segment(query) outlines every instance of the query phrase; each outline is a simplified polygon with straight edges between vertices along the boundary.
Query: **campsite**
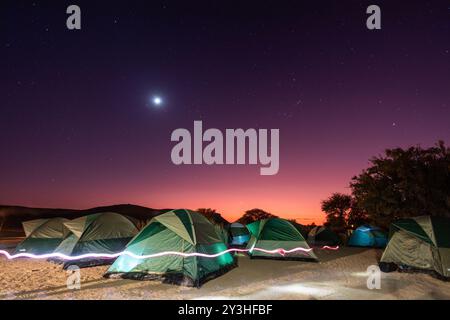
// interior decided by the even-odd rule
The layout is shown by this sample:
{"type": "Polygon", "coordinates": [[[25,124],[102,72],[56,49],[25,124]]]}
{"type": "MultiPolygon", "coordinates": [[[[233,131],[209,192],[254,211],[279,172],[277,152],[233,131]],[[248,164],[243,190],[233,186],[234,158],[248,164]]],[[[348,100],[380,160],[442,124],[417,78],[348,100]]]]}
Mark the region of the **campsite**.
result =
{"type": "Polygon", "coordinates": [[[3,270],[0,280],[0,299],[304,299],[450,299],[448,244],[449,219],[424,217],[400,220],[392,225],[390,240],[385,248],[388,235],[379,228],[366,224],[354,229],[346,244],[339,243],[339,236],[327,227],[313,227],[306,238],[293,223],[278,217],[269,217],[247,224],[235,222],[223,227],[213,223],[208,210],[197,212],[184,209],[177,209],[158,214],[139,230],[137,220],[112,212],[92,214],[71,220],[58,218],[40,219],[22,222],[25,236],[16,246],[4,244],[12,256],[29,253],[36,258],[20,257],[8,260],[4,255],[0,256],[0,266],[3,270]],[[381,269],[381,287],[376,290],[368,290],[369,268],[378,265],[381,269]],[[35,259],[40,256],[53,255],[57,258],[35,259]],[[81,259],[75,258],[84,254],[89,255],[81,259]],[[106,260],[103,255],[113,254],[106,260]],[[243,242],[242,235],[248,235],[243,242]]]}
{"type": "Polygon", "coordinates": [[[368,290],[366,286],[367,276],[366,270],[369,265],[376,264],[382,252],[377,249],[345,248],[338,251],[326,251],[318,252],[319,263],[257,259],[250,259],[244,256],[238,256],[238,267],[198,288],[167,284],[156,281],[139,281],[127,279],[106,279],[102,276],[107,270],[108,266],[103,266],[81,269],[81,288],[77,290],[69,290],[66,283],[68,274],[57,265],[45,261],[24,259],[9,261],[0,256],[0,267],[3,271],[0,280],[0,299],[110,299],[114,300],[139,299],[306,299],[450,299],[450,284],[421,273],[412,274],[395,272],[382,274],[382,285],[380,290],[368,290]]]}
{"type": "MultiPolygon", "coordinates": [[[[287,219],[259,208],[247,210],[233,221],[229,221],[213,208],[201,208],[155,209],[131,205],[120,205],[90,208],[85,210],[32,208],[12,206],[1,206],[2,227],[0,241],[0,299],[356,299],[450,299],[450,218],[446,214],[446,203],[427,201],[411,206],[407,215],[401,204],[383,201],[378,196],[381,189],[390,198],[395,191],[384,187],[396,170],[404,170],[405,158],[411,157],[411,161],[422,161],[427,173],[435,169],[440,175],[445,172],[450,150],[441,143],[438,148],[399,150],[387,150],[385,158],[372,160],[372,166],[351,181],[352,194],[334,193],[320,202],[325,218],[324,225],[302,224],[295,219],[287,219]],[[386,180],[376,180],[378,176],[386,176],[386,180]],[[422,214],[426,208],[434,214],[422,214]]],[[[432,188],[443,188],[440,184],[447,180],[429,180],[432,188]]],[[[424,182],[420,179],[410,184],[416,191],[424,182]]],[[[430,194],[426,190],[418,198],[424,198],[430,194]]]]}
{"type": "MultiPolygon", "coordinates": [[[[2,1],[0,12],[1,46],[0,159],[0,304],[5,300],[155,300],[136,306],[101,301],[96,309],[104,319],[108,310],[117,317],[169,315],[175,304],[194,319],[194,305],[212,303],[201,300],[450,300],[450,5],[444,1],[348,1],[181,1],[177,0],[89,1],[2,1]]],[[[275,301],[269,317],[280,318],[281,310],[305,319],[307,308],[316,316],[363,316],[372,312],[402,319],[422,305],[409,301],[411,307],[392,306],[399,314],[388,313],[374,301],[371,306],[339,301],[309,308],[307,303],[275,301]]],[[[19,302],[44,305],[45,311],[22,307],[15,302],[4,302],[16,313],[27,311],[48,316],[97,317],[74,301],[59,314],[44,302],[19,302]]],[[[273,303],[242,301],[239,305],[268,306],[273,303]]],[[[214,319],[211,309],[197,309],[214,319]]]]}

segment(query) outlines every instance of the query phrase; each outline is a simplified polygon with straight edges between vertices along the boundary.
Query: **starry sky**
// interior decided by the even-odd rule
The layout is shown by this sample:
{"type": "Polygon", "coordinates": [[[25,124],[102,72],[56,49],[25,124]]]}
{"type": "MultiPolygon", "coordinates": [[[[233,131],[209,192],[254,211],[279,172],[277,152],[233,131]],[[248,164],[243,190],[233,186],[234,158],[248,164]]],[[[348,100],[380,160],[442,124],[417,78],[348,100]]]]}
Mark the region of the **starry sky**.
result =
{"type": "Polygon", "coordinates": [[[414,1],[408,4],[398,1],[376,1],[382,11],[382,30],[371,31],[366,28],[366,9],[373,1],[205,1],[57,1],[6,1],[0,3],[0,112],[0,203],[31,206],[83,208],[120,203],[131,203],[157,208],[215,208],[230,220],[236,219],[246,210],[258,207],[283,217],[297,219],[300,223],[324,222],[319,202],[334,192],[347,192],[350,179],[368,165],[368,159],[391,147],[416,145],[431,146],[439,139],[450,143],[450,3],[446,1],[414,1]],[[171,162],[170,153],[174,143],[170,141],[171,132],[179,127],[193,130],[193,120],[202,120],[204,128],[276,128],[280,129],[280,170],[276,176],[260,176],[258,166],[176,166],[171,162]],[[66,29],[66,7],[74,3],[81,7],[82,30],[72,31],[66,29]],[[163,102],[159,107],[151,103],[155,95],[162,96],[163,102]]]}

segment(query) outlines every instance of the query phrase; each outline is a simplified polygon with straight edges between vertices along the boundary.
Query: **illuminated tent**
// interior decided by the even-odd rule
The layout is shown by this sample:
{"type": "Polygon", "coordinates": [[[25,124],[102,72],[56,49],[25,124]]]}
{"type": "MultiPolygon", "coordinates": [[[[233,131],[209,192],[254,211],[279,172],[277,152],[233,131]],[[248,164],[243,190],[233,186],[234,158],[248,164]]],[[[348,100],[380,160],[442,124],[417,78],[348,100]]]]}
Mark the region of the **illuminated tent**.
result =
{"type": "MultiPolygon", "coordinates": [[[[186,209],[178,209],[163,214],[153,218],[147,226],[128,244],[126,251],[139,256],[156,254],[170,251],[178,253],[190,254],[197,253],[211,255],[224,252],[227,248],[215,226],[201,214],[186,209]]],[[[159,279],[165,282],[198,287],[205,282],[226,272],[236,266],[234,256],[228,252],[214,257],[192,256],[184,257],[178,254],[165,254],[156,257],[142,258],[123,255],[118,258],[106,273],[104,277],[118,277],[141,280],[159,279]]]]}
{"type": "MultiPolygon", "coordinates": [[[[130,218],[120,214],[111,212],[107,212],[89,215],[65,222],[64,225],[70,232],[60,244],[55,251],[66,255],[75,256],[92,253],[100,253],[111,254],[123,251],[127,244],[138,232],[135,221],[130,218]]],[[[111,259],[83,258],[84,259],[73,261],[68,261],[63,265],[66,267],[73,264],[82,267],[99,265],[111,262],[111,259]]]]}
{"type": "Polygon", "coordinates": [[[316,226],[308,233],[308,237],[307,240],[308,244],[315,246],[335,246],[339,244],[340,242],[339,236],[328,228],[323,226],[316,226]]]}
{"type": "Polygon", "coordinates": [[[21,253],[44,254],[52,253],[69,233],[69,231],[64,225],[64,223],[70,220],[62,218],[52,218],[50,219],[39,219],[28,221],[22,223],[26,238],[16,248],[15,253],[21,253]]]}
{"type": "Polygon", "coordinates": [[[403,219],[392,223],[390,230],[390,238],[386,248],[381,258],[380,267],[382,271],[395,271],[399,266],[401,270],[421,270],[434,272],[441,276],[448,278],[450,277],[450,219],[446,218],[425,216],[403,219]]]}
{"type": "Polygon", "coordinates": [[[302,235],[289,221],[278,218],[271,218],[257,221],[247,225],[247,227],[251,234],[251,237],[246,248],[250,250],[249,254],[251,257],[302,260],[318,260],[311,248],[310,248],[302,235]],[[285,251],[295,250],[291,252],[287,252],[285,251]]]}
{"type": "Polygon", "coordinates": [[[386,233],[381,230],[380,228],[369,225],[363,225],[355,229],[351,235],[347,245],[350,246],[364,247],[385,248],[387,241],[387,237],[386,233]]]}
{"type": "Polygon", "coordinates": [[[248,242],[250,238],[250,233],[246,227],[242,224],[237,222],[235,223],[230,224],[229,228],[230,240],[230,245],[233,246],[245,246],[248,242]]]}

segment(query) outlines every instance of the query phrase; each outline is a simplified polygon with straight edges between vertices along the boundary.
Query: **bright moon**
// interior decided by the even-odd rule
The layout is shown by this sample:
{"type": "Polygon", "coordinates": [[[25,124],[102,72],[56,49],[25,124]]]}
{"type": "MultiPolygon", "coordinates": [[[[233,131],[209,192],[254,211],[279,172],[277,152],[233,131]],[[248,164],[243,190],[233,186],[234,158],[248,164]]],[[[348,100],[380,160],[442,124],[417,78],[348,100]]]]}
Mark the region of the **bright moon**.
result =
{"type": "Polygon", "coordinates": [[[153,104],[157,106],[161,105],[162,103],[162,99],[160,97],[156,96],[154,97],[153,98],[153,104]]]}

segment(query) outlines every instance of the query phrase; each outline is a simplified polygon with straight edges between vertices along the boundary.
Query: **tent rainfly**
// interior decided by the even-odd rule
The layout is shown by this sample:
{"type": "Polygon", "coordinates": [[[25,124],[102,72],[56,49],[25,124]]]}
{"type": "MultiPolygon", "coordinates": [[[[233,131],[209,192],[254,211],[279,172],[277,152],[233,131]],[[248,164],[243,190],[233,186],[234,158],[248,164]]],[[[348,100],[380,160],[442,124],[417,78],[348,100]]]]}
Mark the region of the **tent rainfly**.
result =
{"type": "MultiPolygon", "coordinates": [[[[138,232],[135,221],[130,218],[117,213],[108,212],[89,215],[65,222],[64,225],[70,232],[60,244],[55,251],[70,256],[75,256],[92,253],[100,253],[111,254],[123,251],[127,244],[138,232]]],[[[106,264],[112,262],[112,259],[84,258],[76,261],[66,261],[64,267],[66,268],[70,265],[76,265],[80,267],[92,266],[106,264]]]]}
{"type": "Polygon", "coordinates": [[[131,279],[144,280],[160,279],[164,282],[182,285],[199,287],[205,282],[226,272],[236,266],[234,256],[226,251],[227,247],[218,231],[211,222],[202,215],[196,212],[184,209],[176,209],[153,218],[127,246],[126,251],[139,256],[165,253],[159,256],[146,258],[123,255],[118,258],[106,273],[104,277],[119,277],[131,279]],[[179,254],[193,254],[197,253],[211,255],[219,254],[213,257],[192,255],[187,257],[179,254]],[[165,254],[172,251],[178,254],[165,254]]]}
{"type": "Polygon", "coordinates": [[[246,248],[250,250],[249,253],[250,257],[296,260],[308,260],[319,261],[313,251],[308,245],[301,233],[288,221],[280,218],[270,218],[261,220],[248,224],[247,227],[251,234],[251,237],[246,248]]]}
{"type": "Polygon", "coordinates": [[[450,219],[441,217],[422,216],[399,220],[391,224],[389,241],[380,261],[380,269],[386,272],[393,271],[397,269],[409,271],[421,270],[435,274],[445,278],[450,278],[450,219]]]}
{"type": "Polygon", "coordinates": [[[214,223],[214,222],[210,222],[213,224],[216,231],[220,236],[221,240],[228,246],[229,242],[229,235],[227,229],[221,225],[217,224],[214,223]]]}
{"type": "Polygon", "coordinates": [[[15,253],[21,253],[44,254],[53,253],[54,251],[63,240],[70,232],[64,225],[64,223],[70,220],[63,218],[53,218],[49,219],[39,219],[28,221],[22,223],[26,238],[16,248],[15,253]]]}

